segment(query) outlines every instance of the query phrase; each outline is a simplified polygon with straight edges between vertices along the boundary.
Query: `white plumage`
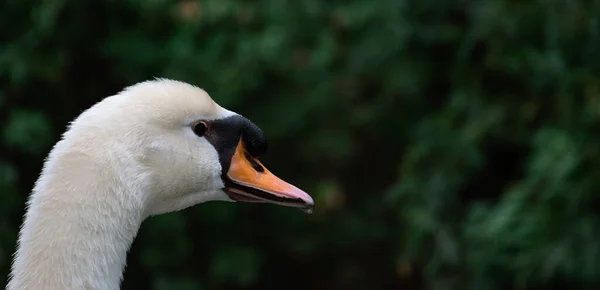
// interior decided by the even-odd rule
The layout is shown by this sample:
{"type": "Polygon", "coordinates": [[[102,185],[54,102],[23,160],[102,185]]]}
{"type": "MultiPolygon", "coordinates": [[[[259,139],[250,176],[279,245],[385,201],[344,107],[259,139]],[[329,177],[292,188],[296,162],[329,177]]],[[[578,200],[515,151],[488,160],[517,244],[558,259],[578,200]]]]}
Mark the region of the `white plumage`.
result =
{"type": "MultiPolygon", "coordinates": [[[[142,222],[149,216],[179,210],[210,200],[232,201],[234,196],[244,196],[240,192],[226,193],[219,150],[206,138],[197,136],[190,127],[198,120],[222,120],[238,115],[215,103],[205,91],[189,84],[177,81],[159,79],[137,84],[103,100],[84,112],[73,121],[61,140],[52,149],[27,204],[27,211],[21,230],[7,290],[52,289],[99,289],[106,290],[119,289],[128,251],[142,222]]],[[[291,206],[312,207],[313,201],[309,196],[293,187],[278,191],[279,187],[270,189],[257,187],[270,196],[289,198],[291,206]]],[[[263,197],[255,197],[257,202],[271,202],[263,197]]],[[[257,180],[264,175],[252,173],[257,180]]],[[[280,200],[272,202],[283,204],[280,200]]]]}

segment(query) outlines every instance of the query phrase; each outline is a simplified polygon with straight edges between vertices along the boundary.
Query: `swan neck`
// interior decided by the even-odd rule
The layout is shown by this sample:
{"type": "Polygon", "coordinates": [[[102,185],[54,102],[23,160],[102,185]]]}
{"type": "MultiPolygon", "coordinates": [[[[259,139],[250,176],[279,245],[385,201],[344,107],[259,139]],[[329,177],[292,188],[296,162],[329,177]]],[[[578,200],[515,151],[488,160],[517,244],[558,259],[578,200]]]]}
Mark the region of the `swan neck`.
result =
{"type": "Polygon", "coordinates": [[[113,169],[117,167],[128,168],[125,164],[116,161],[111,164],[100,162],[83,152],[62,151],[55,149],[46,163],[29,199],[24,221],[19,236],[17,251],[13,263],[10,281],[6,290],[49,289],[104,289],[108,290],[119,289],[128,251],[143,220],[144,205],[139,181],[135,182],[124,180],[122,176],[129,176],[113,169]]]}

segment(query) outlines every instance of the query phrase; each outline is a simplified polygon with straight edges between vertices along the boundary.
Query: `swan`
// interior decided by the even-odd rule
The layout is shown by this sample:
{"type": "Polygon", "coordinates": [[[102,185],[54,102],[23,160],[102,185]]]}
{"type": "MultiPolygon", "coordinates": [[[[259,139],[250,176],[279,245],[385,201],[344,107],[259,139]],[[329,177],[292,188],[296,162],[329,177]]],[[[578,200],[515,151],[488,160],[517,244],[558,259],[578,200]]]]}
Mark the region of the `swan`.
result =
{"type": "Polygon", "coordinates": [[[105,98],[83,112],[72,122],[46,158],[40,175],[28,199],[7,286],[8,290],[59,289],[64,290],[79,289],[111,290],[120,288],[128,251],[143,221],[150,216],[181,210],[208,201],[252,202],[267,203],[298,208],[309,214],[315,205],[310,195],[277,177],[266,168],[257,158],[267,151],[267,142],[262,130],[243,116],[220,106],[202,89],[186,82],[158,78],[131,85],[114,95],[105,98]]]}

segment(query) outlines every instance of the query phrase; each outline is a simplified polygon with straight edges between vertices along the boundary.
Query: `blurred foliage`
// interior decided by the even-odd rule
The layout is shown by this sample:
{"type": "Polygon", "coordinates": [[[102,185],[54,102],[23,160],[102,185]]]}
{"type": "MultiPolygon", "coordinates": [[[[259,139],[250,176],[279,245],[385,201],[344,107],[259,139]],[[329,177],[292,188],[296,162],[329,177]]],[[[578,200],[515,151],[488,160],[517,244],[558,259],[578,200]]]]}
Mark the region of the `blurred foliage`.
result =
{"type": "Polygon", "coordinates": [[[129,256],[123,289],[443,289],[597,289],[600,285],[600,182],[599,125],[600,111],[600,3],[596,1],[545,1],[321,0],[87,1],[44,0],[36,2],[3,0],[0,13],[0,273],[7,273],[26,199],[49,149],[58,139],[66,124],[90,105],[128,85],[158,76],[183,80],[205,88],[217,102],[252,119],[267,133],[271,146],[263,161],[272,171],[311,193],[317,201],[316,213],[309,217],[295,210],[270,205],[209,203],[181,212],[155,217],[145,222],[129,256]]]}

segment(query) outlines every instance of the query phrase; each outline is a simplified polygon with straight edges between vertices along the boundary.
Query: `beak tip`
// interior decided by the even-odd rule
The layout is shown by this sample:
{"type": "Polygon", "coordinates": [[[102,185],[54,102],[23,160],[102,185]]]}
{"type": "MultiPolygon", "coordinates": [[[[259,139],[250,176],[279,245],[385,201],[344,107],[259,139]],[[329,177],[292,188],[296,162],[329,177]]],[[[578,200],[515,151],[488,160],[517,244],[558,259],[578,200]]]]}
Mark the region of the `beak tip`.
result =
{"type": "Polygon", "coordinates": [[[305,206],[299,209],[302,209],[300,210],[307,214],[312,214],[314,210],[314,204],[311,198],[310,203],[307,201],[306,206],[305,206]]]}
{"type": "Polygon", "coordinates": [[[307,194],[306,196],[307,197],[302,200],[304,200],[306,204],[304,208],[302,210],[307,214],[312,214],[314,210],[314,201],[311,196],[307,194]]]}
{"type": "Polygon", "coordinates": [[[313,213],[313,211],[314,207],[306,207],[301,209],[305,214],[309,214],[309,215],[313,213]]]}
{"type": "Polygon", "coordinates": [[[305,203],[305,206],[302,208],[305,209],[310,215],[314,209],[314,201],[312,197],[307,193],[297,188],[294,189],[296,189],[296,193],[295,195],[305,203]]]}

